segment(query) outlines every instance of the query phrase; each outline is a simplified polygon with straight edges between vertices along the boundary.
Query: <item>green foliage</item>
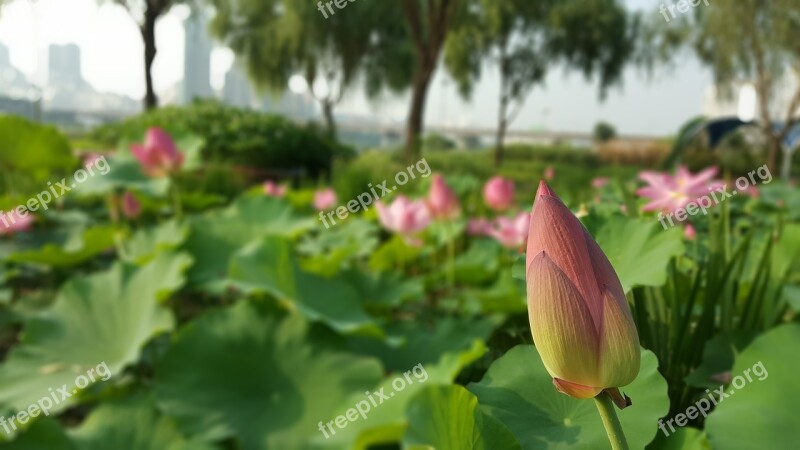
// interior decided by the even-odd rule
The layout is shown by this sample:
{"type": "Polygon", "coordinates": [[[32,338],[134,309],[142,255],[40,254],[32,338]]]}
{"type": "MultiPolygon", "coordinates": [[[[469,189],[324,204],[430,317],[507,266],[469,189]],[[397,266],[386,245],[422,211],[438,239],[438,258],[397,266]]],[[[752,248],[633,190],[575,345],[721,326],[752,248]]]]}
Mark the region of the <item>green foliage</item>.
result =
{"type": "Polygon", "coordinates": [[[762,335],[737,356],[731,374],[736,380],[736,386],[726,386],[725,392],[731,395],[735,392],[735,397],[723,399],[707,420],[707,432],[714,447],[734,450],[755,448],[767,441],[775,448],[792,448],[796,443],[794,432],[786,432],[797,426],[795,407],[800,400],[800,384],[796,375],[800,369],[795,350],[800,343],[800,325],[794,323],[780,326],[762,335]],[[754,367],[760,363],[762,367],[758,373],[754,367]],[[756,410],[760,414],[751,414],[756,410]]]}
{"type": "MultiPolygon", "coordinates": [[[[590,449],[607,448],[608,440],[606,433],[598,417],[594,402],[572,398],[558,392],[552,387],[552,378],[547,372],[534,346],[517,346],[494,362],[482,381],[467,386],[470,391],[477,396],[482,411],[489,416],[498,420],[508,427],[524,449],[590,449]]],[[[666,392],[667,384],[658,372],[658,361],[653,353],[643,349],[639,376],[629,385],[620,389],[632,399],[633,406],[618,412],[621,421],[631,448],[642,448],[653,439],[658,431],[657,422],[669,409],[669,401],[666,392]]]]}
{"type": "Polygon", "coordinates": [[[29,177],[32,181],[41,182],[55,174],[64,173],[75,165],[76,161],[72,154],[69,142],[55,128],[34,123],[20,117],[12,116],[0,116],[0,168],[2,168],[2,178],[5,183],[2,191],[19,190],[18,186],[13,186],[19,176],[29,177]]]}
{"type": "Polygon", "coordinates": [[[165,107],[127,120],[122,123],[101,127],[94,132],[94,137],[111,145],[123,139],[133,142],[141,141],[147,127],[158,126],[178,136],[190,133],[203,139],[204,143],[201,150],[203,162],[224,162],[241,166],[255,172],[262,179],[271,176],[285,176],[299,170],[298,174],[315,179],[330,174],[333,157],[349,155],[352,150],[330,141],[311,128],[302,128],[281,117],[224,106],[214,101],[199,101],[185,107],[165,107]]]}
{"type": "Polygon", "coordinates": [[[593,131],[594,139],[598,142],[605,142],[615,138],[617,134],[616,130],[614,126],[606,122],[601,121],[596,124],[593,131]]]}

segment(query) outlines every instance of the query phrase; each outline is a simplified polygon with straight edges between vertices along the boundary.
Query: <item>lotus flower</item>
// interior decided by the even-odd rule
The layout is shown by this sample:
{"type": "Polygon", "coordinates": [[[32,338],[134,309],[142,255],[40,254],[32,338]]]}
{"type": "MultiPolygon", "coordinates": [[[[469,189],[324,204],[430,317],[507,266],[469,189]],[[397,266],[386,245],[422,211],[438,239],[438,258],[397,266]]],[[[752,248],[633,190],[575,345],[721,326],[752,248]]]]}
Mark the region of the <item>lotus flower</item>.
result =
{"type": "Polygon", "coordinates": [[[169,175],[179,170],[183,163],[184,159],[184,155],[178,151],[176,145],[170,136],[160,128],[155,127],[148,129],[146,135],[144,145],[135,144],[131,146],[131,150],[134,156],[140,163],[145,173],[153,177],[161,177],[169,175]]]}
{"type": "Polygon", "coordinates": [[[272,181],[268,180],[269,181],[264,182],[263,187],[264,194],[269,197],[284,197],[287,191],[286,186],[276,184],[272,181]]]}
{"type": "Polygon", "coordinates": [[[21,215],[15,210],[13,210],[5,214],[0,211],[0,236],[11,235],[18,232],[29,231],[32,225],[35,220],[34,216],[29,213],[21,215]]]}
{"type": "Polygon", "coordinates": [[[701,196],[708,194],[710,190],[720,185],[711,181],[719,170],[715,167],[709,168],[695,175],[691,174],[685,166],[680,166],[677,170],[675,177],[662,173],[646,171],[639,174],[639,178],[649,185],[636,191],[637,195],[653,200],[643,207],[643,211],[657,211],[670,212],[684,207],[701,196]]]}
{"type": "Polygon", "coordinates": [[[315,192],[313,203],[314,206],[317,211],[321,211],[328,210],[334,207],[337,201],[337,197],[335,191],[330,188],[325,189],[321,190],[315,192]]]}
{"type": "Polygon", "coordinates": [[[503,211],[507,209],[513,204],[514,192],[514,185],[513,181],[505,179],[499,176],[497,176],[490,179],[484,186],[483,193],[486,204],[492,209],[498,211],[503,211]]]}
{"type": "Polygon", "coordinates": [[[696,230],[692,225],[687,223],[684,228],[684,237],[688,240],[695,240],[697,235],[696,230]]]}
{"type": "Polygon", "coordinates": [[[134,195],[130,192],[125,192],[121,199],[121,208],[122,214],[126,217],[130,219],[134,219],[138,217],[141,213],[142,208],[141,205],[134,195]]]}
{"type": "Polygon", "coordinates": [[[408,242],[416,244],[419,243],[411,238],[412,234],[424,230],[430,223],[431,217],[427,207],[423,201],[411,201],[404,196],[400,195],[387,207],[383,202],[379,201],[375,204],[380,223],[388,230],[404,236],[408,242]]]}
{"type": "Polygon", "coordinates": [[[532,212],[526,259],[527,298],[530,324],[535,344],[545,366],[559,391],[575,398],[591,398],[606,389],[620,397],[617,388],[633,381],[639,371],[640,355],[638,335],[620,282],[608,259],[580,222],[545,183],[541,181],[532,212]]]}
{"type": "Polygon", "coordinates": [[[431,187],[427,201],[429,210],[434,218],[448,220],[457,217],[460,213],[460,207],[458,198],[440,175],[436,174],[433,178],[431,187]]]}
{"type": "Polygon", "coordinates": [[[592,180],[591,184],[593,188],[597,189],[601,189],[609,184],[610,180],[606,177],[597,177],[592,180]]]}
{"type": "Polygon", "coordinates": [[[467,233],[472,236],[483,236],[488,234],[492,227],[492,222],[484,218],[478,218],[474,219],[469,219],[467,226],[467,233]]]}
{"type": "Polygon", "coordinates": [[[522,212],[514,218],[500,217],[496,219],[493,227],[489,230],[488,235],[492,237],[505,247],[513,249],[519,249],[524,245],[529,233],[530,221],[530,214],[526,212],[522,212]]]}

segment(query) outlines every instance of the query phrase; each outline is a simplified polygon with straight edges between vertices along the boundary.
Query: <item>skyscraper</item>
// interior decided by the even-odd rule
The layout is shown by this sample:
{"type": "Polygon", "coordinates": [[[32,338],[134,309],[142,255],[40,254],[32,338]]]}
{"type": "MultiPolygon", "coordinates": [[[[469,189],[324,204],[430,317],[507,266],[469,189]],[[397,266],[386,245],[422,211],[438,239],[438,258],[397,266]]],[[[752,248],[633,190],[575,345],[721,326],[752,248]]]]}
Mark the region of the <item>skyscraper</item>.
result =
{"type": "Polygon", "coordinates": [[[190,16],[184,21],[185,41],[184,66],[184,79],[182,84],[181,103],[188,103],[198,98],[208,98],[214,96],[210,81],[210,72],[212,43],[207,31],[208,23],[207,17],[200,8],[193,8],[190,16]]]}

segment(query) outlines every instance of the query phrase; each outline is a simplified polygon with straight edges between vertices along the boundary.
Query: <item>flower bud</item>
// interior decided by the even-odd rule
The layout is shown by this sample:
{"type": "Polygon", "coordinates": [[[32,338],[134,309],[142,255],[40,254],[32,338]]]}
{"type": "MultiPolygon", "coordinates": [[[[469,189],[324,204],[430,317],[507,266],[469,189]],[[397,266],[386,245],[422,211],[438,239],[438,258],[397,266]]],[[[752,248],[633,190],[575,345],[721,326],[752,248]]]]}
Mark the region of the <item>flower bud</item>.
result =
{"type": "Polygon", "coordinates": [[[535,344],[545,366],[559,391],[576,398],[592,398],[605,389],[627,385],[634,380],[639,371],[640,353],[638,336],[622,286],[611,264],[600,248],[579,221],[546,184],[541,181],[532,211],[526,259],[527,300],[530,324],[535,344]]]}

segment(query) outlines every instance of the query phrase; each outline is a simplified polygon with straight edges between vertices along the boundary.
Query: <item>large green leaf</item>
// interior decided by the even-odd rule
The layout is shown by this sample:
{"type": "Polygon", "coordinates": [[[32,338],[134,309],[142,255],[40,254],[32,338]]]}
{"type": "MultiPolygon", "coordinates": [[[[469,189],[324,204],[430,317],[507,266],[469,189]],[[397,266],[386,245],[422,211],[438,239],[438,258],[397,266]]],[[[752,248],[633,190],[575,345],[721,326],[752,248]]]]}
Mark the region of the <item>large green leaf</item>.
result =
{"type": "MultiPolygon", "coordinates": [[[[162,254],[146,266],[139,268],[117,263],[107,272],[72,279],[64,285],[52,307],[26,323],[20,344],[12,350],[0,368],[0,404],[15,410],[24,409],[63,385],[72,390],[76,385],[76,378],[105,363],[112,375],[117,375],[128,364],[138,359],[141,348],[153,335],[172,328],[172,317],[169,310],[159,305],[159,301],[184,284],[183,273],[191,262],[187,255],[162,254]]],[[[73,404],[76,397],[69,397],[52,406],[52,412],[57,412],[73,404]]]]}
{"type": "Polygon", "coordinates": [[[9,261],[21,263],[33,263],[62,268],[74,266],[83,263],[105,251],[114,247],[114,237],[118,230],[112,227],[104,226],[100,226],[87,229],[77,228],[64,235],[56,242],[50,242],[39,248],[12,253],[8,257],[9,261]]]}
{"type": "Polygon", "coordinates": [[[314,437],[322,437],[317,424],[344,412],[337,409],[348,395],[364,392],[375,385],[381,377],[382,369],[376,360],[338,351],[331,339],[312,335],[305,320],[298,314],[284,316],[244,301],[232,307],[212,312],[194,321],[180,331],[175,342],[159,364],[156,391],[160,407],[170,416],[175,417],[184,431],[191,435],[200,433],[208,439],[238,438],[243,450],[276,449],[287,450],[314,449],[310,442],[314,437]]]}
{"type": "Polygon", "coordinates": [[[120,256],[124,259],[139,264],[145,263],[161,252],[175,249],[184,242],[188,234],[188,227],[175,220],[170,220],[154,227],[143,229],[136,232],[129,240],[125,241],[122,247],[123,251],[120,256]]]}
{"type": "Polygon", "coordinates": [[[731,371],[733,367],[735,356],[753,340],[755,333],[738,331],[740,332],[725,332],[718,334],[709,340],[704,346],[702,363],[685,378],[686,383],[692,386],[708,388],[715,388],[719,386],[720,382],[715,380],[715,376],[731,371]]]}
{"type": "Polygon", "coordinates": [[[409,428],[406,432],[403,440],[409,450],[459,450],[463,449],[480,450],[518,450],[522,449],[514,436],[505,425],[485,414],[478,407],[477,398],[462,386],[453,385],[449,386],[433,386],[425,388],[412,399],[408,407],[409,428]]]}
{"type": "Polygon", "coordinates": [[[76,450],[108,450],[112,449],[139,450],[212,450],[216,448],[210,444],[188,439],[180,433],[173,421],[157,412],[154,401],[141,395],[105,403],[93,410],[80,427],[68,433],[75,445],[76,450]]]}
{"type": "MultiPolygon", "coordinates": [[[[513,433],[524,449],[579,449],[594,450],[611,448],[594,401],[574,399],[558,392],[552,384],[552,378],[547,372],[534,346],[521,345],[512,349],[502,357],[494,362],[481,382],[469,384],[468,389],[476,395],[484,412],[505,424],[513,433]]],[[[658,361],[652,352],[643,350],[640,372],[634,382],[620,389],[631,398],[634,405],[618,412],[621,423],[631,448],[642,448],[653,439],[658,431],[657,420],[668,412],[667,384],[658,372],[658,361]]]]}
{"type": "Polygon", "coordinates": [[[140,192],[152,197],[162,197],[167,194],[170,182],[168,177],[152,178],[143,173],[140,163],[131,157],[123,156],[107,157],[107,162],[110,169],[105,174],[97,173],[89,178],[75,189],[75,193],[80,196],[100,196],[122,190],[130,190],[140,192]]]}
{"type": "Polygon", "coordinates": [[[190,223],[191,231],[185,247],[195,258],[195,263],[189,275],[193,283],[214,284],[224,283],[228,268],[229,260],[234,253],[249,244],[269,235],[294,236],[313,226],[313,219],[296,216],[289,205],[278,199],[261,196],[242,197],[226,209],[212,212],[193,218],[190,223]]]}
{"type": "Polygon", "coordinates": [[[37,179],[42,179],[51,174],[51,170],[67,169],[76,162],[66,138],[54,127],[37,124],[16,116],[5,115],[0,117],[0,166],[5,171],[11,169],[23,171],[33,174],[37,179]]]}
{"type": "Polygon", "coordinates": [[[662,286],[667,280],[667,265],[672,258],[682,254],[684,250],[681,228],[663,229],[655,219],[647,220],[615,216],[611,218],[597,230],[592,231],[593,236],[611,262],[626,292],[635,286],[662,286]]]}
{"type": "Polygon", "coordinates": [[[726,395],[706,420],[706,430],[714,448],[729,450],[765,448],[776,449],[797,448],[798,408],[800,401],[800,360],[797,355],[797,349],[800,345],[800,324],[793,323],[780,326],[758,337],[736,357],[732,373],[732,386],[726,387],[726,395]]]}
{"type": "MultiPolygon", "coordinates": [[[[358,420],[337,431],[336,435],[326,439],[320,434],[313,440],[314,444],[326,449],[334,450],[367,450],[382,444],[399,444],[408,423],[405,413],[409,402],[415,394],[427,386],[442,386],[451,385],[453,381],[464,368],[485,354],[487,349],[483,342],[476,339],[468,349],[443,354],[436,363],[431,363],[409,366],[400,371],[389,374],[372,392],[383,392],[391,397],[385,403],[381,402],[374,410],[369,411],[368,420],[358,420]],[[401,391],[397,391],[394,386],[398,379],[406,380],[405,373],[412,369],[417,371],[411,379],[415,382],[410,384],[406,383],[401,391]],[[417,373],[424,373],[424,377],[416,378],[417,373]]],[[[359,392],[348,397],[337,410],[337,414],[343,414],[347,410],[365,399],[365,395],[359,392]]]]}
{"type": "Polygon", "coordinates": [[[326,278],[302,270],[293,256],[292,242],[274,235],[254,244],[238,253],[232,258],[229,271],[229,279],[235,286],[248,292],[265,292],[277,298],[288,306],[301,312],[311,320],[324,322],[340,332],[362,332],[379,336],[384,334],[371,317],[365,313],[357,290],[343,280],[336,278],[326,278]]]}
{"type": "Polygon", "coordinates": [[[338,271],[352,267],[352,261],[369,256],[375,249],[379,242],[377,236],[377,226],[370,221],[354,218],[329,230],[323,230],[313,237],[309,236],[297,246],[298,252],[307,256],[303,264],[308,270],[328,276],[334,275],[338,271]]]}
{"type": "MultiPolygon", "coordinates": [[[[67,436],[64,430],[54,418],[43,418],[32,423],[29,428],[22,432],[11,442],[0,443],[0,449],[6,450],[77,450],[73,443],[67,436]]],[[[3,431],[0,436],[4,436],[6,431],[3,431]]]]}
{"type": "Polygon", "coordinates": [[[385,341],[372,338],[354,337],[350,339],[351,348],[359,352],[380,358],[387,370],[402,371],[419,363],[425,364],[438,362],[446,353],[458,353],[470,349],[475,341],[485,342],[501,321],[499,317],[488,317],[479,319],[445,318],[426,325],[417,321],[406,321],[393,323],[385,327],[388,337],[385,341]]]}
{"type": "Polygon", "coordinates": [[[647,446],[647,450],[711,450],[711,446],[705,433],[695,428],[687,427],[677,428],[674,433],[671,433],[667,436],[662,432],[658,433],[656,439],[647,446]]]}

